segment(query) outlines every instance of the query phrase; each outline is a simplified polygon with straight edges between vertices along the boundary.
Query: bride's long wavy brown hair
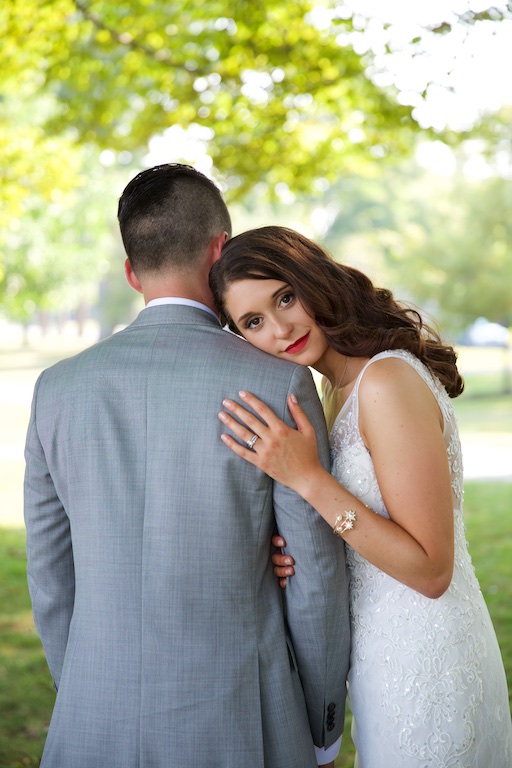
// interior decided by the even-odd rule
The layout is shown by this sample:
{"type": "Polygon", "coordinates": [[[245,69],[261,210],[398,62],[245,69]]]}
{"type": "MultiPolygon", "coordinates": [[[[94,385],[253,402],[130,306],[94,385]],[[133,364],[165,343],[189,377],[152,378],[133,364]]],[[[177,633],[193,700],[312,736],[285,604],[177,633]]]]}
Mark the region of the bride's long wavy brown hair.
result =
{"type": "Polygon", "coordinates": [[[323,331],[334,349],[348,357],[371,357],[385,350],[396,349],[407,349],[428,366],[443,384],[450,397],[456,397],[462,393],[464,384],[456,365],[457,356],[452,346],[444,344],[436,330],[425,323],[419,311],[395,300],[390,290],[376,287],[364,273],[352,267],[338,263],[317,244],[295,231],[283,227],[269,226],[247,231],[229,240],[224,246],[221,258],[210,272],[210,284],[216,304],[224,319],[233,331],[240,333],[226,309],[224,299],[227,290],[232,283],[245,279],[275,279],[289,284],[304,307],[323,331]]]}

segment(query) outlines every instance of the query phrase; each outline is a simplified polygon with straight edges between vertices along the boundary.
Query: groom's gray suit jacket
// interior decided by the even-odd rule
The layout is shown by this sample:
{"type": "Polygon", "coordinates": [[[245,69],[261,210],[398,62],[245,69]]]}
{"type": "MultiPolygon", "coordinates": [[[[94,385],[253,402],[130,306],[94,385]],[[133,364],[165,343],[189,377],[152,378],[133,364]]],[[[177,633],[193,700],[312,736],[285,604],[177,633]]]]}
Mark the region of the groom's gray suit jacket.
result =
{"type": "Polygon", "coordinates": [[[290,424],[285,398],[294,391],[316,427],[321,456],[327,466],[328,448],[322,413],[308,369],[269,357],[221,328],[207,312],[187,306],[164,305],[145,309],[127,329],[42,373],[36,386],[26,448],[26,517],[29,584],[35,620],[58,693],[41,766],[56,768],[315,768],[313,745],[328,746],[341,735],[349,645],[346,575],[342,542],[304,501],[231,452],[219,439],[223,428],[217,417],[225,396],[236,397],[242,387],[256,393],[290,424]],[[283,595],[271,565],[271,537],[276,523],[297,560],[296,574],[283,595]]]}

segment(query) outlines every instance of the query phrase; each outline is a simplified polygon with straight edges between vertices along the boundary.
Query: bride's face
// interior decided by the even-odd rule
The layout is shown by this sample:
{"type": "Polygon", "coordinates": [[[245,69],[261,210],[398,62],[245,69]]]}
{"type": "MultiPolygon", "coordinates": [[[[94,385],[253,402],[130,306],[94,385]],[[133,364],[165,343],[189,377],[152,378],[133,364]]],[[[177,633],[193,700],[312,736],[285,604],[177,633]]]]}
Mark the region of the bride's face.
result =
{"type": "Polygon", "coordinates": [[[329,346],[325,335],[305,309],[289,284],[280,281],[269,279],[244,279],[230,285],[224,297],[226,309],[241,334],[254,346],[274,356],[293,361],[305,366],[314,366],[323,357],[329,346]]]}

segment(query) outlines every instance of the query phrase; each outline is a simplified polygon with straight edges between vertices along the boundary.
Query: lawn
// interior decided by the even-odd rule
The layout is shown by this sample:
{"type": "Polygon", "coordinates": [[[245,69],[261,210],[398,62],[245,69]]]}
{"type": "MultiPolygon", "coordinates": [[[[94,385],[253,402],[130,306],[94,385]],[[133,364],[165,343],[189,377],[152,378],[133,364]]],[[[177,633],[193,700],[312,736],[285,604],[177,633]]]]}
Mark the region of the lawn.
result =
{"type": "MultiPolygon", "coordinates": [[[[23,445],[33,385],[39,370],[64,355],[48,345],[38,350],[0,350],[0,709],[0,767],[38,766],[53,704],[54,692],[39,640],[33,626],[26,584],[24,536],[21,512],[21,489],[23,470],[23,445]]],[[[465,509],[468,538],[475,568],[493,620],[502,651],[511,695],[512,683],[512,482],[467,480],[465,486],[465,509]]],[[[506,379],[500,350],[465,350],[461,355],[461,366],[467,382],[466,393],[455,402],[461,432],[489,444],[509,450],[512,445],[512,396],[503,392],[506,379]]],[[[338,768],[353,768],[354,753],[347,726],[343,749],[336,764],[338,768]]],[[[78,345],[69,344],[64,354],[72,353],[78,345]]],[[[512,478],[512,464],[509,473],[512,478]]]]}

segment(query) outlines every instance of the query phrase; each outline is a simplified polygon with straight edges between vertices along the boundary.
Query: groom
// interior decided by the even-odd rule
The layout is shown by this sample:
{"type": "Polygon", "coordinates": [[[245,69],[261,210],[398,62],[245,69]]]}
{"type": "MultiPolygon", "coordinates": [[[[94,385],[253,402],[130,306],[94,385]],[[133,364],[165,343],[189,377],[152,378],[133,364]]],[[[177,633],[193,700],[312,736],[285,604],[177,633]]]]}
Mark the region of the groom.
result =
{"type": "Polygon", "coordinates": [[[36,384],[26,446],[25,508],[29,584],[35,620],[58,693],[41,766],[51,768],[313,768],[318,761],[325,764],[343,726],[349,645],[346,578],[341,544],[318,515],[293,492],[276,484],[250,464],[242,464],[220,440],[223,428],[217,417],[224,395],[247,387],[291,423],[286,410],[287,395],[294,392],[317,428],[319,448],[327,464],[328,449],[322,412],[308,370],[268,356],[220,328],[208,283],[208,274],[231,230],[229,213],[214,183],[188,166],[163,165],[142,172],[127,185],[119,202],[120,229],[127,254],[126,275],[131,286],[144,295],[147,306],[128,328],[43,372],[36,384]],[[284,596],[271,567],[271,537],[276,525],[294,553],[300,553],[300,565],[284,596]]]}

